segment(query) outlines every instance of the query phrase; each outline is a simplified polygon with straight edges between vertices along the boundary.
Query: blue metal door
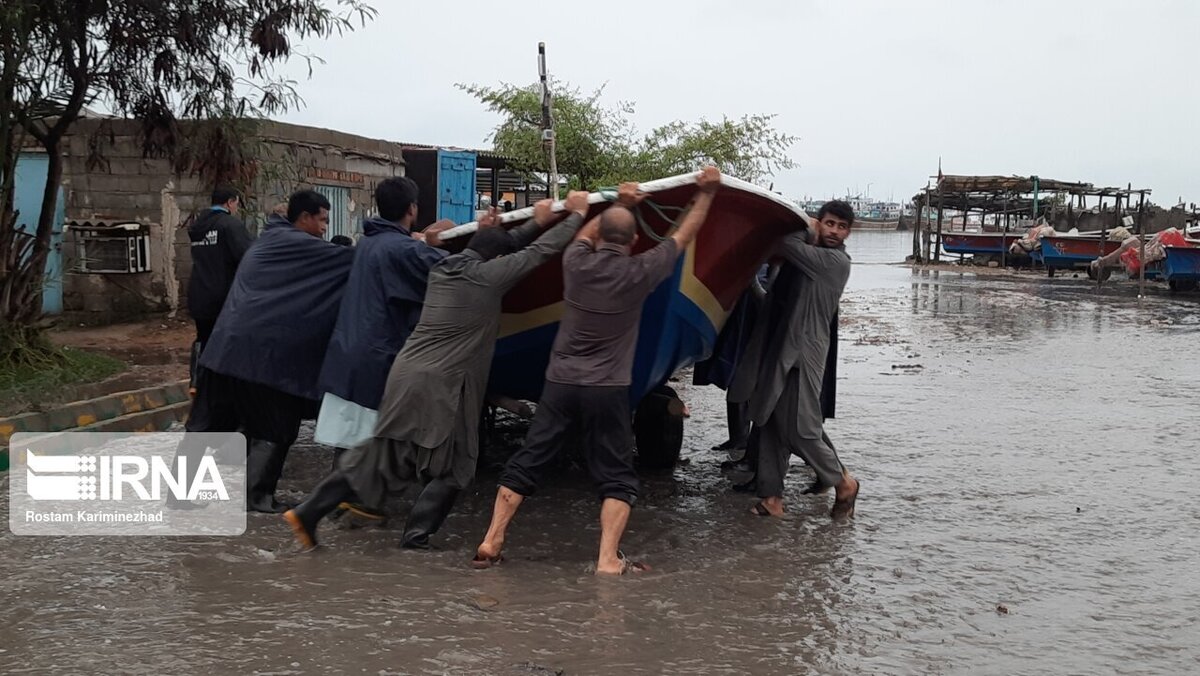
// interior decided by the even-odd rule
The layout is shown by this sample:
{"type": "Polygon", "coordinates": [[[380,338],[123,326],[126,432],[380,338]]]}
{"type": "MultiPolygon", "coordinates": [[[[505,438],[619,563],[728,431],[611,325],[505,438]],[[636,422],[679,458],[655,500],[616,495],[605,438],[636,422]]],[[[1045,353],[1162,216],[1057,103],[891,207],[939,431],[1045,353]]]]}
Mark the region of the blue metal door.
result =
{"type": "Polygon", "coordinates": [[[476,200],[476,157],[475,153],[438,150],[438,194],[437,219],[449,219],[457,223],[466,223],[474,220],[476,200]]]}
{"type": "MultiPolygon", "coordinates": [[[[19,211],[16,228],[32,234],[36,233],[38,218],[41,210],[46,179],[49,171],[48,156],[40,153],[21,153],[17,163],[15,181],[14,210],[19,211]]],[[[63,309],[63,266],[62,261],[63,229],[65,217],[65,202],[61,186],[57,191],[57,197],[49,251],[45,271],[43,294],[43,312],[50,314],[60,314],[63,309]]]]}
{"type": "Polygon", "coordinates": [[[329,210],[329,222],[325,239],[331,239],[336,235],[352,236],[352,230],[350,226],[350,213],[349,209],[350,197],[350,188],[321,185],[317,185],[313,188],[328,199],[331,206],[329,210]]]}

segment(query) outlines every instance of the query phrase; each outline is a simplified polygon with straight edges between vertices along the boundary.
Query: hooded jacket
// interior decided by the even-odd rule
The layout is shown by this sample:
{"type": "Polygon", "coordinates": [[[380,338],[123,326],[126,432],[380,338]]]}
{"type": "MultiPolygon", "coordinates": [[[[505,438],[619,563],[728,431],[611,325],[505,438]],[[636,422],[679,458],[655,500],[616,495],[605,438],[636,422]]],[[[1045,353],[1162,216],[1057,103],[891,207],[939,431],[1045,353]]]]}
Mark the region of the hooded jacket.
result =
{"type": "Polygon", "coordinates": [[[248,231],[240,219],[232,215],[222,207],[216,206],[199,213],[187,230],[191,245],[192,269],[187,296],[189,314],[195,319],[214,320],[218,317],[233,280],[239,264],[252,242],[248,231]]]}
{"type": "Polygon", "coordinates": [[[350,273],[337,322],[327,349],[320,378],[320,389],[370,409],[378,409],[392,362],[419,321],[430,269],[448,254],[412,238],[408,230],[399,224],[377,217],[363,221],[363,238],[359,241],[353,267],[350,273]]]}
{"type": "Polygon", "coordinates": [[[277,224],[266,229],[246,254],[236,274],[226,302],[200,360],[201,365],[213,371],[314,401],[320,398],[317,382],[326,348],[338,314],[339,305],[355,253],[354,249],[335,245],[297,229],[277,224]]]}

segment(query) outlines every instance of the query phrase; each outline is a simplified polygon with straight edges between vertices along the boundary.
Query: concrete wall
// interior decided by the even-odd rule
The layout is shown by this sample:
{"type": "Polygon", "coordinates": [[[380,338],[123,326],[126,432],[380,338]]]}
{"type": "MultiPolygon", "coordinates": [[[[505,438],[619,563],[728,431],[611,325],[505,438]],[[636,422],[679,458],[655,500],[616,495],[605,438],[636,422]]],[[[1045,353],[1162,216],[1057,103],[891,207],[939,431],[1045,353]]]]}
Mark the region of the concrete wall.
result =
{"type": "MultiPolygon", "coordinates": [[[[1169,228],[1177,228],[1182,229],[1190,217],[1190,213],[1181,209],[1165,209],[1155,206],[1151,206],[1146,209],[1143,216],[1145,232],[1156,233],[1169,228]]],[[[1076,220],[1076,226],[1081,232],[1096,231],[1115,228],[1120,219],[1110,207],[1103,214],[1096,212],[1086,212],[1079,215],[1076,220]]],[[[1068,231],[1072,227],[1065,213],[1059,213],[1052,223],[1057,231],[1068,231]]],[[[1136,218],[1136,210],[1125,213],[1136,218]]]]}
{"type": "Polygon", "coordinates": [[[174,273],[176,251],[169,243],[178,215],[173,196],[183,188],[198,192],[202,187],[197,179],[180,180],[167,160],[143,159],[137,125],[130,121],[89,119],[78,122],[67,140],[63,182],[67,222],[106,222],[133,221],[147,225],[150,243],[150,272],[128,274],[97,274],[76,272],[79,263],[78,234],[68,228],[64,237],[64,313],[70,320],[88,324],[105,323],[155,312],[172,311],[177,305],[178,291],[174,273]],[[102,159],[89,163],[93,148],[102,159]]]}
{"type": "MultiPolygon", "coordinates": [[[[76,236],[68,230],[64,246],[64,312],[70,321],[92,324],[109,323],[152,313],[186,311],[186,290],[191,271],[190,248],[184,224],[190,214],[208,206],[212,187],[196,177],[177,174],[166,160],[143,159],[137,125],[130,120],[89,120],[78,122],[67,142],[64,181],[67,221],[135,221],[146,225],[150,238],[151,272],[127,274],[102,274],[71,272],[78,264],[76,236]],[[88,163],[94,149],[104,161],[88,163]]],[[[257,233],[271,207],[297,189],[322,185],[349,189],[350,227],[360,233],[363,217],[374,213],[373,190],[385,178],[405,173],[400,145],[333,131],[268,121],[259,128],[262,145],[254,188],[245,196],[242,216],[252,233],[257,233]]]]}

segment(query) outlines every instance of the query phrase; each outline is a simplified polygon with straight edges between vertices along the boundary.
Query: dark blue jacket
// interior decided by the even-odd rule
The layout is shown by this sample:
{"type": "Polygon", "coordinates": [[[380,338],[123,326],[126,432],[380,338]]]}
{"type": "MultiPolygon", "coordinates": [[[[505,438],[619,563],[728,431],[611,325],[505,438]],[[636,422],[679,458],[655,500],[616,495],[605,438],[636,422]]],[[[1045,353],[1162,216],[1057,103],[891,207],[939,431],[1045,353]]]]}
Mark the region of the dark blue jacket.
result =
{"type": "Polygon", "coordinates": [[[354,249],[335,245],[299,230],[277,223],[266,229],[250,248],[242,260],[211,337],[202,354],[199,364],[213,371],[263,385],[313,401],[320,398],[317,382],[326,348],[336,320],[340,303],[354,255],[354,249]]]}
{"type": "Polygon", "coordinates": [[[201,320],[214,320],[218,317],[235,275],[239,263],[253,241],[242,221],[222,207],[214,206],[198,215],[188,229],[192,262],[192,270],[187,292],[188,310],[191,317],[201,320]]]}
{"type": "Polygon", "coordinates": [[[357,245],[357,252],[335,328],[326,352],[320,378],[320,390],[371,409],[378,409],[392,362],[419,321],[429,270],[447,254],[414,239],[404,227],[380,218],[372,218],[363,222],[364,236],[357,245]]]}

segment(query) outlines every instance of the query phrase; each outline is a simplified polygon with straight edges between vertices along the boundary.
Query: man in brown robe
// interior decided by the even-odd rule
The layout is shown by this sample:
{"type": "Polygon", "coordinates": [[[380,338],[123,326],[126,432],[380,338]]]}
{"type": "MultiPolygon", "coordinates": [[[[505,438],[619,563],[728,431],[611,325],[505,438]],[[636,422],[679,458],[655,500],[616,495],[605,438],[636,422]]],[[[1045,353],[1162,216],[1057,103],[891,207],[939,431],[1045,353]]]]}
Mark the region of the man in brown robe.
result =
{"type": "Polygon", "coordinates": [[[838,518],[853,516],[859,485],[844,467],[823,428],[822,389],[830,345],[831,325],[850,274],[850,259],[843,246],[854,219],[853,209],[845,202],[833,201],[823,206],[810,228],[784,238],[777,251],[786,264],[768,294],[765,311],[760,316],[744,356],[736,371],[729,395],[730,402],[747,403],[759,437],[757,485],[760,501],[754,507],[754,514],[780,516],[783,512],[783,485],[791,453],[799,455],[813,468],[821,488],[833,487],[837,494],[831,516],[838,518]]]}

